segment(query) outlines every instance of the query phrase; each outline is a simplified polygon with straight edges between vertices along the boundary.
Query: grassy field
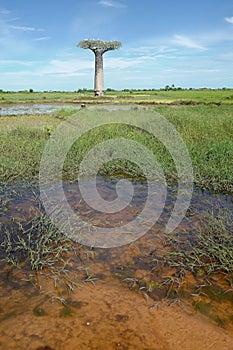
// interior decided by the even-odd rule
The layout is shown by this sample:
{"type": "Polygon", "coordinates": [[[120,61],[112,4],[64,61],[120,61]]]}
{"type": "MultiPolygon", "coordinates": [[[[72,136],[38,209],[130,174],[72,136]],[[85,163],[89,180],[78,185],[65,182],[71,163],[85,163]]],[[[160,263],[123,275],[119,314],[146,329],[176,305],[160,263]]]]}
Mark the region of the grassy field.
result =
{"type": "Polygon", "coordinates": [[[188,104],[198,104],[202,103],[209,104],[233,104],[233,89],[224,89],[208,90],[210,89],[187,90],[171,89],[166,91],[162,88],[161,90],[143,91],[132,90],[116,91],[106,91],[104,97],[95,98],[92,91],[64,92],[31,92],[27,91],[19,92],[0,92],[0,104],[25,103],[86,103],[90,104],[109,103],[136,103],[143,104],[165,103],[188,104]]]}
{"type": "MultiPolygon", "coordinates": [[[[198,188],[205,189],[215,192],[233,194],[233,113],[232,102],[233,90],[197,91],[184,91],[114,92],[108,92],[105,97],[97,100],[93,98],[91,92],[81,93],[1,93],[0,98],[3,104],[46,102],[68,103],[73,102],[87,102],[93,104],[97,102],[118,103],[125,102],[152,103],[159,102],[147,108],[159,113],[172,123],[181,136],[187,146],[193,166],[195,183],[198,188]]],[[[34,115],[0,116],[0,190],[4,190],[5,185],[21,183],[33,183],[37,184],[40,162],[45,145],[60,123],[72,116],[79,119],[79,112],[90,117],[88,109],[79,110],[74,107],[67,106],[51,114],[47,115],[34,115]]],[[[151,257],[153,265],[163,264],[177,270],[176,274],[186,271],[191,271],[198,277],[209,278],[209,274],[222,271],[228,277],[232,275],[232,245],[228,244],[232,234],[232,217],[226,214],[228,222],[226,226],[224,215],[220,215],[213,224],[207,224],[202,231],[178,236],[167,237],[166,245],[171,247],[170,254],[161,257],[154,254],[151,257]],[[183,237],[187,240],[184,246],[183,237]],[[190,253],[187,258],[186,249],[190,253]]],[[[76,282],[66,276],[67,267],[64,263],[67,252],[73,249],[72,242],[68,240],[53,227],[47,217],[43,217],[42,213],[38,220],[24,224],[26,228],[20,226],[17,234],[18,240],[11,236],[10,232],[6,231],[4,241],[0,245],[4,251],[6,261],[15,266],[22,264],[17,258],[18,251],[30,268],[36,270],[54,267],[54,278],[62,275],[67,282],[70,289],[74,288],[76,282]],[[54,243],[48,250],[46,237],[50,237],[54,243]],[[36,241],[31,239],[36,236],[36,241]]],[[[76,181],[79,163],[90,149],[103,141],[121,136],[139,142],[151,150],[156,156],[165,174],[167,182],[171,185],[177,184],[177,172],[173,159],[162,143],[157,140],[150,134],[128,125],[109,125],[104,127],[95,128],[84,135],[71,148],[66,158],[63,171],[64,180],[76,181]]],[[[143,176],[139,168],[128,162],[115,161],[109,163],[100,169],[100,174],[109,176],[119,174],[139,178],[143,176]]],[[[98,107],[97,117],[101,119],[102,114],[111,113],[98,107]]],[[[83,275],[82,280],[93,281],[89,275],[83,275]]],[[[152,122],[151,127],[157,128],[152,122]]],[[[77,254],[81,252],[79,246],[77,254]]],[[[157,281],[152,281],[152,286],[157,281]]],[[[172,277],[169,283],[173,283],[172,277]]]]}
{"type": "MultiPolygon", "coordinates": [[[[160,105],[151,107],[169,120],[175,127],[183,139],[188,149],[193,164],[195,183],[199,188],[208,189],[212,191],[233,194],[233,110],[231,105],[213,106],[215,105],[202,105],[195,106],[170,106],[160,105]]],[[[38,179],[39,166],[44,147],[51,134],[62,121],[78,111],[74,108],[66,107],[51,115],[42,115],[4,116],[0,117],[0,182],[6,182],[25,179],[27,180],[38,179]]],[[[78,165],[87,151],[97,144],[105,140],[120,136],[134,140],[143,144],[154,152],[163,169],[170,184],[176,184],[176,172],[175,165],[169,153],[161,143],[157,141],[149,134],[141,133],[129,126],[111,126],[93,130],[82,137],[79,142],[74,145],[67,156],[64,169],[64,180],[75,180],[78,165]]],[[[109,165],[101,169],[102,175],[110,175],[114,172],[120,173],[125,172],[132,172],[133,177],[140,177],[141,173],[135,168],[128,164],[127,169],[122,169],[126,165],[118,163],[109,165]]],[[[108,113],[102,110],[97,117],[101,119],[101,113],[108,113]]]]}

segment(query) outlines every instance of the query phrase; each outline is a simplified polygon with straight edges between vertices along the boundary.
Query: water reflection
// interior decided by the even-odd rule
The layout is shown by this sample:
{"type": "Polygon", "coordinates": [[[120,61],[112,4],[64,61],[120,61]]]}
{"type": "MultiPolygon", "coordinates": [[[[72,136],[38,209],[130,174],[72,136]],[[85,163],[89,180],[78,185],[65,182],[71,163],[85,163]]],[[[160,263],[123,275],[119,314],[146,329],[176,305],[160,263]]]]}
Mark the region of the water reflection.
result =
{"type": "MultiPolygon", "coordinates": [[[[58,103],[50,104],[41,104],[37,103],[39,104],[13,104],[0,107],[0,116],[21,115],[27,114],[28,115],[34,115],[51,114],[55,112],[57,110],[66,107],[72,107],[78,110],[82,108],[82,104],[67,103],[65,104],[58,103]]],[[[88,109],[93,110],[95,110],[99,108],[102,109],[102,108],[106,110],[112,112],[110,111],[124,110],[126,111],[134,108],[141,109],[145,109],[145,107],[139,106],[127,105],[123,105],[117,106],[106,104],[107,105],[102,104],[104,105],[96,106],[91,106],[85,105],[88,109]]]]}
{"type": "Polygon", "coordinates": [[[42,114],[51,114],[56,110],[61,108],[64,107],[64,104],[15,104],[17,105],[13,105],[5,106],[0,108],[0,114],[1,116],[20,115],[27,114],[31,115],[42,114]]]}
{"type": "MultiPolygon", "coordinates": [[[[129,222],[142,211],[148,194],[148,187],[146,181],[133,181],[134,193],[131,203],[124,209],[116,213],[106,213],[95,210],[84,201],[80,192],[78,183],[63,183],[64,192],[66,196],[67,200],[74,212],[80,215],[81,219],[86,220],[90,220],[96,225],[102,227],[112,227],[116,226],[121,222],[125,223],[129,222]]],[[[26,221],[39,214],[39,210],[42,210],[39,198],[39,188],[22,182],[15,185],[5,185],[0,188],[0,198],[1,204],[0,209],[1,221],[6,221],[8,219],[17,217],[19,220],[26,221]]],[[[192,213],[202,213],[208,210],[214,212],[221,209],[233,210],[233,198],[228,195],[217,195],[207,191],[202,191],[195,188],[189,209],[184,220],[186,222],[192,221],[192,213]]],[[[101,197],[106,201],[112,202],[116,198],[116,187],[119,177],[110,179],[99,176],[96,179],[96,187],[101,197]]],[[[177,197],[177,188],[168,188],[166,203],[161,215],[153,230],[163,227],[171,213],[177,197]]],[[[161,209],[156,207],[156,202],[153,211],[161,209]]]]}

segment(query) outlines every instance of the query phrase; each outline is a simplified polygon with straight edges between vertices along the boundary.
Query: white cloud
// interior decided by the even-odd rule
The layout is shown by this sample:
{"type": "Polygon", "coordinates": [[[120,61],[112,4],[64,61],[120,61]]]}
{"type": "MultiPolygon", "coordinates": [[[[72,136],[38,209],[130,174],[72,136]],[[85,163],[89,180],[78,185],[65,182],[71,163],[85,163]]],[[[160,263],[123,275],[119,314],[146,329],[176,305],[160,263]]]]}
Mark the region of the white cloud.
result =
{"type": "Polygon", "coordinates": [[[45,75],[60,75],[68,77],[69,76],[76,76],[83,75],[86,70],[94,69],[94,60],[82,60],[78,59],[62,60],[54,60],[56,59],[49,61],[49,64],[45,66],[40,69],[40,74],[45,75]]]}
{"type": "Polygon", "coordinates": [[[231,17],[225,17],[224,20],[228,23],[233,24],[233,16],[231,17]]]}
{"type": "Polygon", "coordinates": [[[117,70],[127,69],[138,65],[140,60],[139,58],[133,59],[127,58],[109,58],[105,57],[107,58],[104,61],[104,67],[108,69],[112,69],[117,70]]]}
{"type": "MultiPolygon", "coordinates": [[[[68,59],[53,59],[48,62],[44,62],[28,61],[28,62],[17,60],[0,60],[0,65],[8,66],[7,71],[1,73],[4,77],[11,76],[22,76],[47,77],[65,77],[63,78],[76,77],[81,76],[92,77],[94,73],[94,56],[89,59],[85,58],[78,59],[75,57],[71,57],[68,59]],[[28,70],[21,70],[14,72],[11,71],[11,67],[12,65],[16,66],[19,65],[30,68],[28,70]]],[[[135,73],[135,69],[139,69],[145,65],[145,63],[153,60],[156,61],[156,59],[145,55],[146,56],[138,57],[133,59],[128,57],[127,58],[115,57],[104,57],[104,67],[106,75],[111,74],[114,72],[124,71],[125,73],[129,72],[132,67],[135,73]]]]}
{"type": "Polygon", "coordinates": [[[178,35],[174,35],[174,39],[172,41],[174,44],[182,46],[189,48],[191,48],[205,50],[206,48],[193,41],[193,40],[185,36],[178,35]]]}
{"type": "Polygon", "coordinates": [[[147,55],[168,54],[177,51],[177,49],[172,47],[170,48],[167,46],[158,44],[158,45],[150,45],[145,46],[143,45],[139,45],[136,47],[131,47],[127,49],[127,52],[130,53],[140,55],[149,54],[147,55]]]}
{"type": "Polygon", "coordinates": [[[6,15],[10,14],[10,11],[6,9],[0,9],[0,15],[6,15]]]}
{"type": "Polygon", "coordinates": [[[170,48],[166,46],[160,46],[158,50],[158,53],[162,53],[166,54],[164,53],[169,53],[177,51],[178,50],[174,48],[170,48]]]}
{"type": "Polygon", "coordinates": [[[228,53],[221,54],[218,56],[221,60],[224,59],[222,60],[227,60],[232,61],[233,59],[233,53],[232,52],[228,53]]]}
{"type": "MultiPolygon", "coordinates": [[[[94,55],[89,55],[81,58],[77,58],[77,55],[72,54],[66,59],[54,59],[50,61],[47,67],[44,67],[43,71],[47,74],[71,74],[94,71],[94,55]]],[[[153,65],[157,61],[157,57],[150,56],[145,54],[146,55],[134,57],[112,57],[108,55],[104,56],[104,69],[107,74],[107,70],[115,70],[117,71],[122,70],[126,70],[132,68],[136,69],[137,68],[144,67],[146,61],[147,65],[151,61],[153,65]]]]}
{"type": "MultiPolygon", "coordinates": [[[[69,76],[76,75],[80,75],[85,73],[89,71],[88,75],[92,70],[94,73],[94,56],[89,59],[82,59],[72,58],[65,60],[55,59],[50,61],[48,65],[40,70],[40,73],[45,75],[50,74],[69,76]]],[[[145,56],[143,57],[139,57],[134,59],[130,58],[112,57],[113,58],[107,57],[104,58],[104,67],[105,71],[109,70],[123,70],[138,66],[139,68],[143,62],[144,65],[144,62],[152,59],[151,57],[145,56]]]]}
{"type": "Polygon", "coordinates": [[[35,43],[44,40],[48,40],[49,38],[46,34],[44,29],[39,28],[22,23],[22,19],[17,17],[12,17],[11,12],[7,10],[2,10],[0,7],[0,46],[1,52],[3,52],[5,57],[18,57],[20,54],[32,51],[34,48],[35,43]],[[6,14],[3,17],[2,13],[6,14]]]}
{"type": "Polygon", "coordinates": [[[154,65],[157,61],[157,57],[155,56],[156,57],[149,55],[145,55],[143,56],[138,56],[133,58],[129,57],[121,58],[123,57],[106,57],[104,60],[104,66],[107,70],[110,69],[117,71],[120,70],[126,70],[126,71],[131,68],[136,69],[143,67],[145,67],[145,62],[147,66],[151,63],[150,62],[154,65]]]}
{"type": "Polygon", "coordinates": [[[9,26],[10,29],[24,31],[24,32],[28,31],[32,32],[37,31],[45,31],[42,29],[38,29],[34,27],[24,26],[18,26],[13,25],[9,26]]]}
{"type": "Polygon", "coordinates": [[[3,59],[1,60],[0,61],[0,66],[14,66],[18,65],[25,66],[31,66],[35,65],[36,62],[34,61],[27,61],[17,60],[7,59],[3,59]]]}
{"type": "Polygon", "coordinates": [[[174,44],[186,47],[192,49],[199,49],[204,50],[205,48],[197,43],[191,39],[185,36],[175,34],[174,37],[174,39],[172,41],[174,44]]]}
{"type": "Polygon", "coordinates": [[[209,74],[214,73],[218,73],[222,71],[219,69],[184,69],[183,68],[182,73],[187,74],[197,74],[199,73],[204,74],[211,73],[209,74]]]}
{"type": "Polygon", "coordinates": [[[43,36],[45,37],[41,37],[33,39],[33,41],[44,41],[49,40],[52,38],[48,36],[43,36]]]}
{"type": "Polygon", "coordinates": [[[87,74],[85,70],[84,72],[85,63],[83,62],[80,63],[79,61],[73,62],[69,62],[52,60],[46,65],[40,67],[36,67],[36,65],[29,70],[20,70],[15,72],[9,71],[2,72],[1,75],[6,77],[10,76],[15,77],[29,77],[27,78],[33,77],[40,78],[45,77],[43,78],[49,77],[50,80],[52,80],[56,77],[60,77],[67,78],[72,77],[83,76],[87,74]]]}
{"type": "Polygon", "coordinates": [[[98,3],[98,4],[106,7],[119,8],[125,8],[128,6],[120,2],[112,0],[100,0],[98,3]]]}

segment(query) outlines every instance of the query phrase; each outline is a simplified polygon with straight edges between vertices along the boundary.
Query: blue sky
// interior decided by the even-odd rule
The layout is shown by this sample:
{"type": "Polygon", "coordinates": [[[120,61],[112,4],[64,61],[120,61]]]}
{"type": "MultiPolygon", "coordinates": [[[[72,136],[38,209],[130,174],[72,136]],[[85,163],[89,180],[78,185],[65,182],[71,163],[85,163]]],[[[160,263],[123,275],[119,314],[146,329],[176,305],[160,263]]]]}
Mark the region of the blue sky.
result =
{"type": "Polygon", "coordinates": [[[48,90],[60,90],[73,91],[79,88],[93,88],[94,64],[94,56],[91,51],[76,48],[77,43],[83,39],[120,40],[123,45],[122,49],[106,53],[104,57],[105,75],[105,88],[109,87],[117,89],[132,88],[159,88],[172,84],[183,87],[209,87],[213,88],[224,87],[233,87],[233,0],[197,0],[193,1],[175,0],[160,1],[152,0],[69,0],[65,1],[43,0],[38,1],[18,0],[1,0],[0,7],[0,89],[9,90],[22,90],[32,88],[39,91],[48,90]]]}

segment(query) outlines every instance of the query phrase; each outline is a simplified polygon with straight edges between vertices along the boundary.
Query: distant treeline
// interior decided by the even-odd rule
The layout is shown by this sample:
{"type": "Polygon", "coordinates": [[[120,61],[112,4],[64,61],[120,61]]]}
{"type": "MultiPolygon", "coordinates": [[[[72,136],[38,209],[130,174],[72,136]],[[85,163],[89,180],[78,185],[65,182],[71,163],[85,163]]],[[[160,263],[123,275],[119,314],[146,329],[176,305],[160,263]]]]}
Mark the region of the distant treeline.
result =
{"type": "MultiPolygon", "coordinates": [[[[206,88],[208,87],[194,88],[190,87],[190,88],[175,87],[174,83],[171,85],[166,85],[165,87],[161,88],[146,88],[142,89],[128,88],[122,89],[120,90],[111,88],[107,88],[104,92],[126,92],[131,93],[138,92],[169,91],[184,91],[191,90],[195,91],[208,90],[214,91],[217,90],[221,90],[225,91],[228,90],[232,90],[232,88],[225,88],[227,87],[219,88],[206,88]]],[[[0,89],[0,93],[15,93],[13,92],[22,93],[31,93],[35,92],[48,93],[65,93],[69,92],[78,93],[92,93],[95,91],[92,89],[82,88],[72,91],[53,90],[37,91],[31,88],[27,90],[11,91],[0,89]]]]}

